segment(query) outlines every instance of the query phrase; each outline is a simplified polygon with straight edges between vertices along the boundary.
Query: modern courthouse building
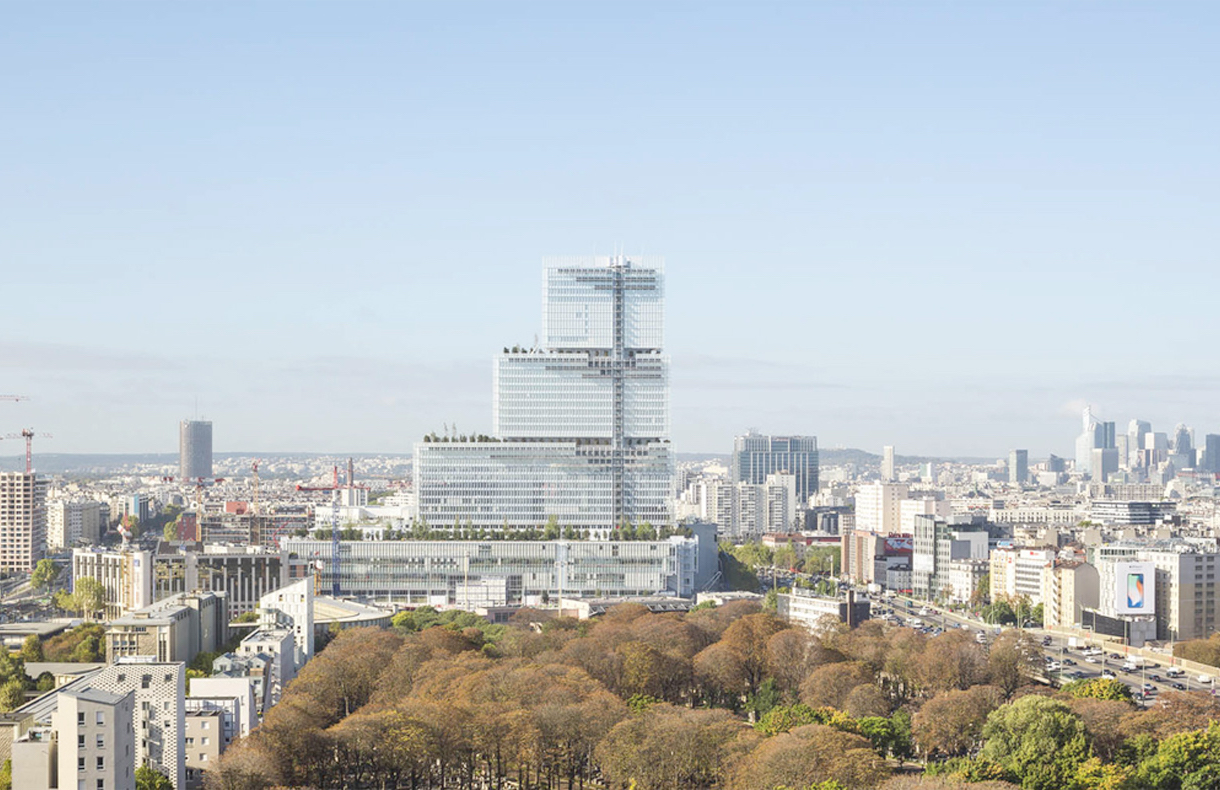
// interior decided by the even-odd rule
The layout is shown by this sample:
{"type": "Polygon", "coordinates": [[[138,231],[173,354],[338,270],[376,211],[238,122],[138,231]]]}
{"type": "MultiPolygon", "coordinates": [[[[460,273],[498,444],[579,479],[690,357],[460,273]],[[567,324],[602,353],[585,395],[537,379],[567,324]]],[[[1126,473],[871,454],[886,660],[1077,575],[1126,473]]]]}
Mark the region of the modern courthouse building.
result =
{"type": "Polygon", "coordinates": [[[212,443],[212,422],[184,420],[180,424],[180,477],[187,480],[212,477],[213,468],[212,443]]]}
{"type": "Polygon", "coordinates": [[[543,336],[539,348],[506,348],[493,362],[493,436],[428,437],[414,448],[419,514],[434,530],[459,525],[487,529],[540,527],[553,517],[560,525],[585,531],[591,537],[604,537],[623,523],[663,525],[671,521],[672,456],[669,441],[669,360],[663,353],[664,278],[660,260],[615,256],[549,259],[543,263],[543,336]]]}

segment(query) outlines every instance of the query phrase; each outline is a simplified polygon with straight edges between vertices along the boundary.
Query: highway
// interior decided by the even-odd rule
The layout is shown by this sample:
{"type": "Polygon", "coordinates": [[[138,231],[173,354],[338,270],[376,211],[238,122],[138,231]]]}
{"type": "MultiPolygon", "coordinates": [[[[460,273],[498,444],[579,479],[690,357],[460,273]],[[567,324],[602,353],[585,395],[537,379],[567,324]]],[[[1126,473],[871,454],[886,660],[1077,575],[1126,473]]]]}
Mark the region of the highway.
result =
{"type": "MultiPolygon", "coordinates": [[[[1143,667],[1129,672],[1122,669],[1125,660],[1119,646],[1098,640],[1070,648],[1066,639],[1037,628],[1025,629],[1040,644],[1044,656],[1060,663],[1061,667],[1057,672],[1042,672],[1060,684],[1077,679],[1095,679],[1108,672],[1137,692],[1149,684],[1150,690],[1144,703],[1153,702],[1159,693],[1170,691],[1214,691],[1216,678],[1214,674],[1208,676],[1207,682],[1200,682],[1197,673],[1187,673],[1181,677],[1171,678],[1165,674],[1171,668],[1170,657],[1145,661],[1143,667]],[[1100,655],[1085,655],[1084,651],[1090,646],[1104,650],[1100,655]]],[[[878,602],[883,609],[892,605],[893,614],[901,618],[903,625],[913,626],[917,619],[924,627],[931,626],[947,630],[964,627],[975,635],[982,633],[987,643],[993,641],[999,628],[935,608],[911,599],[895,597],[887,604],[878,602]],[[918,614],[926,608],[927,615],[918,614]]]]}

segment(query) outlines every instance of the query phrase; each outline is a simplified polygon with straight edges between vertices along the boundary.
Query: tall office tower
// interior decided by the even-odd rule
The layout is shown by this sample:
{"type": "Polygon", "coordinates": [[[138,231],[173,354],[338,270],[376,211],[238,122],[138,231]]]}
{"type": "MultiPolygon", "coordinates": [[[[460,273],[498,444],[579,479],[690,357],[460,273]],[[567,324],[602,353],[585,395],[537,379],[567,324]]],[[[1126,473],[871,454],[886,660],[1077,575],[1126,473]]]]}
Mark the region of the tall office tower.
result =
{"type": "Polygon", "coordinates": [[[894,446],[884,446],[880,469],[880,474],[882,482],[895,482],[895,475],[894,446]]]}
{"type": "Polygon", "coordinates": [[[1115,422],[1100,422],[1092,415],[1091,406],[1086,406],[1083,411],[1083,432],[1076,440],[1076,470],[1084,474],[1091,474],[1093,450],[1098,449],[1114,449],[1116,445],[1116,437],[1115,422]]]}
{"type": "Polygon", "coordinates": [[[1097,446],[1096,441],[1098,422],[1092,415],[1091,406],[1086,406],[1083,411],[1083,429],[1076,441],[1076,471],[1087,475],[1090,471],[1092,458],[1092,451],[1097,446]]]}
{"type": "Polygon", "coordinates": [[[212,476],[212,423],[208,421],[183,420],[180,424],[180,477],[187,480],[199,478],[208,478],[212,476]]]}
{"type": "Polygon", "coordinates": [[[1173,450],[1175,454],[1182,455],[1188,455],[1193,453],[1193,445],[1192,430],[1184,424],[1178,424],[1175,429],[1173,440],[1173,450]]]}
{"type": "Polygon", "coordinates": [[[36,473],[0,473],[0,572],[20,571],[25,572],[32,571],[39,559],[43,558],[46,548],[46,536],[45,481],[38,479],[36,473]]]}
{"type": "Polygon", "coordinates": [[[1116,435],[1115,440],[1115,448],[1117,452],[1119,469],[1129,469],[1131,465],[1130,460],[1131,456],[1130,452],[1129,437],[1126,433],[1121,433],[1116,435]]]}
{"type": "Polygon", "coordinates": [[[802,508],[808,505],[809,498],[818,492],[819,457],[816,436],[768,436],[751,432],[734,438],[734,448],[731,460],[730,479],[734,483],[764,484],[768,476],[774,473],[792,474],[796,479],[796,498],[802,508]]]}
{"type": "Polygon", "coordinates": [[[1025,484],[1028,480],[1028,450],[1011,450],[1009,457],[1009,482],[1012,484],[1025,484]]]}
{"type": "Polygon", "coordinates": [[[1098,432],[1097,436],[1098,446],[1101,449],[1116,449],[1116,424],[1113,420],[1098,423],[1098,432]]]}
{"type": "Polygon", "coordinates": [[[1144,437],[1152,431],[1150,422],[1136,419],[1132,419],[1128,426],[1128,457],[1127,462],[1130,467],[1138,467],[1144,445],[1144,437]]]}
{"type": "Polygon", "coordinates": [[[1064,472],[1066,468],[1064,459],[1061,458],[1053,454],[1050,454],[1047,459],[1046,466],[1047,471],[1056,473],[1060,473],[1064,472]]]}
{"type": "Polygon", "coordinates": [[[1220,435],[1212,434],[1206,434],[1204,442],[1204,469],[1209,472],[1215,473],[1220,471],[1220,435]]]}
{"type": "Polygon", "coordinates": [[[663,355],[663,276],[660,261],[605,256],[547,260],[544,267],[543,340],[540,348],[506,350],[496,358],[493,373],[493,436],[428,438],[415,446],[415,473],[419,515],[435,528],[457,525],[479,528],[538,528],[551,519],[601,537],[625,523],[663,525],[671,520],[673,466],[669,445],[668,358],[663,355]]]}

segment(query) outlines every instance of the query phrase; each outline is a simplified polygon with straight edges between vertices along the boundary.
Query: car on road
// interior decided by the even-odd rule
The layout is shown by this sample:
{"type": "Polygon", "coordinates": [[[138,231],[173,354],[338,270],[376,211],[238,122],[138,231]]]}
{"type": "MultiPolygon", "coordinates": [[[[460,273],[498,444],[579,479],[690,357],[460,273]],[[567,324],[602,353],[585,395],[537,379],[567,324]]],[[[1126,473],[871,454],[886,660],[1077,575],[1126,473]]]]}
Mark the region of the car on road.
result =
{"type": "Polygon", "coordinates": [[[1180,678],[1185,676],[1185,671],[1179,668],[1171,668],[1166,672],[1166,676],[1170,678],[1180,678]]]}
{"type": "Polygon", "coordinates": [[[1154,685],[1150,683],[1145,682],[1142,686],[1142,690],[1146,693],[1155,693],[1156,690],[1154,685]]]}
{"type": "Polygon", "coordinates": [[[1110,669],[1106,669],[1101,672],[1101,677],[1105,679],[1116,679],[1116,676],[1110,669]]]}
{"type": "Polygon", "coordinates": [[[1203,674],[1197,675],[1196,681],[1201,684],[1209,684],[1212,682],[1212,678],[1210,676],[1203,674]]]}
{"type": "Polygon", "coordinates": [[[1078,665],[1076,661],[1070,658],[1064,658],[1062,663],[1067,666],[1073,666],[1078,665]]]}
{"type": "Polygon", "coordinates": [[[1117,653],[1111,653],[1107,656],[1111,659],[1119,660],[1122,659],[1122,655],[1117,653]]]}
{"type": "Polygon", "coordinates": [[[1175,682],[1170,685],[1176,690],[1184,691],[1188,688],[1183,683],[1179,682],[1175,682]]]}
{"type": "Polygon", "coordinates": [[[1153,674],[1148,676],[1149,680],[1156,682],[1161,682],[1162,680],[1161,676],[1157,674],[1153,674]]]}
{"type": "Polygon", "coordinates": [[[1041,641],[1042,646],[1049,646],[1052,641],[1051,637],[1045,635],[1041,641]]]}
{"type": "Polygon", "coordinates": [[[1088,663],[1095,664],[1099,663],[1097,659],[1091,655],[1084,657],[1084,660],[1088,663]]]}

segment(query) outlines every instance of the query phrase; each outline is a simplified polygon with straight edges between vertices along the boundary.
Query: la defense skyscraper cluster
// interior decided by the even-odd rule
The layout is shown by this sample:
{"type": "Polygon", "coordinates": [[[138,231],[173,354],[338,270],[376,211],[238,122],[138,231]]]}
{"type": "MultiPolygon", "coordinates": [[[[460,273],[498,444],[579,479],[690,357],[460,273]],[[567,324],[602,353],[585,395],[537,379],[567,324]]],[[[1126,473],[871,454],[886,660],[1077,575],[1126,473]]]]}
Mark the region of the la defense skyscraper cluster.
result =
{"type": "Polygon", "coordinates": [[[542,339],[539,348],[507,348],[494,359],[492,436],[428,437],[413,447],[419,514],[434,530],[457,526],[480,529],[537,528],[555,518],[561,527],[574,527],[593,537],[603,537],[622,524],[667,524],[671,519],[673,462],[669,439],[669,360],[663,353],[664,269],[660,259],[614,256],[544,259],[542,339]]]}

